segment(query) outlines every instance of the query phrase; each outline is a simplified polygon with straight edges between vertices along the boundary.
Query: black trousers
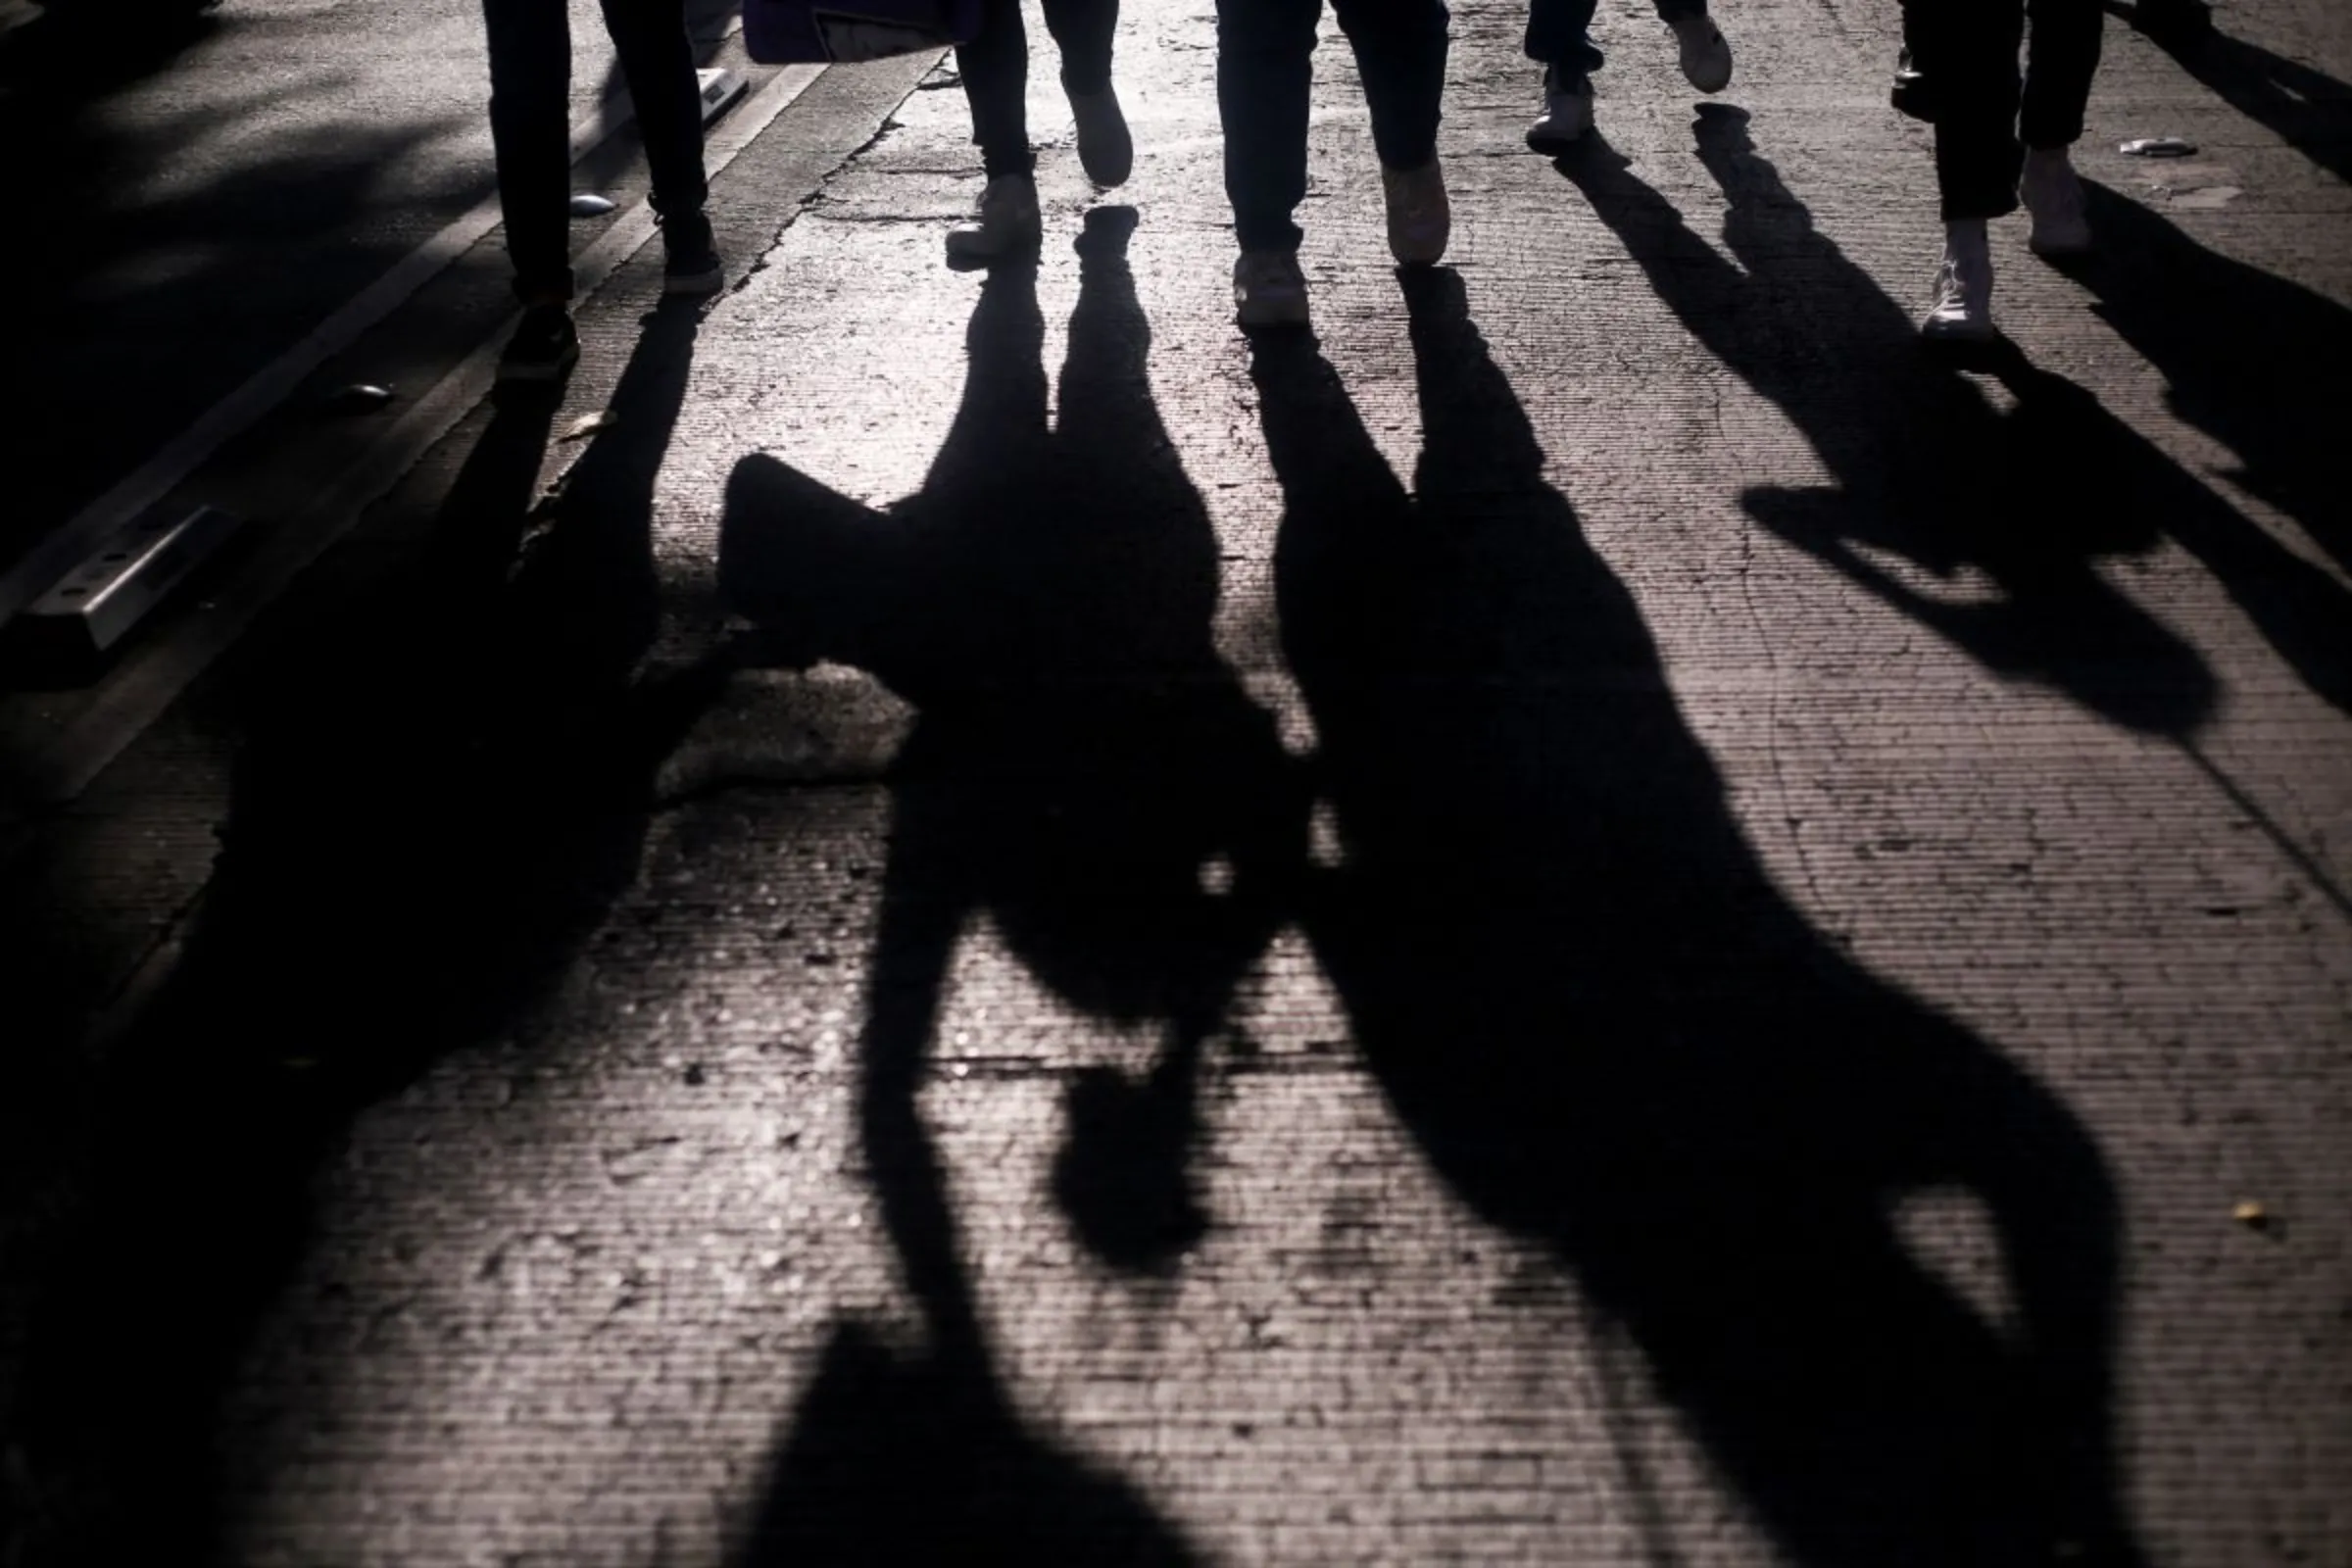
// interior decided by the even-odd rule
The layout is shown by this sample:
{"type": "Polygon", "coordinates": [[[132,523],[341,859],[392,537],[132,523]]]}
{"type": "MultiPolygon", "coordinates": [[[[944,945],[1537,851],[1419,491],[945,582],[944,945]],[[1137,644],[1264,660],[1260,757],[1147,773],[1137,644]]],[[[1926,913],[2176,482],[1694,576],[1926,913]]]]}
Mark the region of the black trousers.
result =
{"type": "MultiPolygon", "coordinates": [[[[1218,0],[1217,92],[1224,142],[1225,183],[1235,216],[1238,244],[1244,250],[1296,248],[1302,236],[1292,216],[1306,192],[1311,61],[1324,0],[1218,0]]],[[[1356,58],[1379,162],[1388,169],[1417,168],[1435,155],[1448,44],[1448,13],[1443,0],[1334,0],[1335,11],[1356,58]]]]}
{"type": "Polygon", "coordinates": [[[1943,220],[1991,219],[2014,211],[2024,150],[2068,147],[2082,133],[2084,109],[2100,54],[2103,13],[2099,0],[1904,0],[1904,29],[1914,65],[1927,76],[1936,106],[1936,161],[1943,220]],[[2022,76],[2019,64],[2021,44],[2027,55],[2022,76]]]}
{"type": "MultiPolygon", "coordinates": [[[[516,294],[527,299],[571,297],[573,280],[568,262],[569,133],[571,46],[565,0],[483,0],[492,82],[490,114],[502,210],[516,294]]],[[[652,178],[652,205],[664,216],[699,212],[707,200],[699,86],[681,0],[603,0],[603,13],[634,106],[652,178]]]]}
{"type": "MultiPolygon", "coordinates": [[[[1025,120],[1028,42],[1019,0],[984,0],[982,27],[973,41],[957,47],[956,61],[988,177],[1028,172],[1035,167],[1025,120]]],[[[1067,92],[1088,95],[1110,85],[1114,34],[1119,14],[1118,0],[1044,0],[1043,14],[1061,57],[1060,80],[1067,92]]]]}

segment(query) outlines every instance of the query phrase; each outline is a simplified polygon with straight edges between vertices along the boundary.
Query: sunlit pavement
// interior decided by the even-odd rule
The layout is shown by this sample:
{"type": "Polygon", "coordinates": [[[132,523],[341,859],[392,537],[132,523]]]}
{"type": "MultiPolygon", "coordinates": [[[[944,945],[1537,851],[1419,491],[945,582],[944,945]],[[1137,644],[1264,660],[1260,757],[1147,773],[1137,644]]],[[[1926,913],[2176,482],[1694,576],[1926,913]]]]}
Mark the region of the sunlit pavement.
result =
{"type": "Polygon", "coordinates": [[[2060,272],[1995,224],[2002,352],[1942,363],[1913,339],[1938,246],[1925,131],[1885,107],[1893,8],[1802,0],[1725,6],[1735,83],[1698,109],[1644,4],[1607,8],[1600,144],[1555,166],[1521,146],[1535,92],[1512,7],[1458,7],[1443,147],[1455,222],[1446,267],[1402,278],[1387,262],[1368,128],[1344,44],[1321,53],[1305,246],[1314,336],[1250,345],[1232,326],[1208,8],[1130,0],[1118,70],[1140,155],[1122,191],[1086,186],[1033,14],[1046,245],[1035,270],[947,271],[940,237],[980,184],[960,92],[933,75],[805,203],[762,185],[797,134],[787,113],[716,183],[738,283],[706,311],[651,310],[658,246],[584,307],[588,356],[563,402],[479,408],[79,800],[10,825],[12,969],[40,1029],[6,1054],[4,1561],[492,1565],[864,1562],[2322,1564],[2352,1552],[2352,590],[2343,367],[2352,361],[2352,20],[2323,0],[2227,5],[2196,72],[2115,17],[2080,162],[2102,254],[2060,272]],[[768,617],[755,639],[718,603],[722,536],[732,588],[768,617]],[[2161,132],[2202,151],[2153,164],[2116,147],[2161,132]]]}

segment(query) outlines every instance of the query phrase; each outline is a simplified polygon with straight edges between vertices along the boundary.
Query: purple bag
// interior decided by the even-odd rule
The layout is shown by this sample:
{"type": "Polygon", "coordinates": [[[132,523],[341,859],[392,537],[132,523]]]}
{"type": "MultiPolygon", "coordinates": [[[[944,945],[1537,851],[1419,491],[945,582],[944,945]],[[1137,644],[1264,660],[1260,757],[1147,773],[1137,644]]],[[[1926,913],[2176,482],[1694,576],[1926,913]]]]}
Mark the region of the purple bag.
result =
{"type": "Polygon", "coordinates": [[[981,0],[743,0],[743,35],[750,59],[762,64],[864,61],[936,49],[972,40],[980,26],[981,0]]]}

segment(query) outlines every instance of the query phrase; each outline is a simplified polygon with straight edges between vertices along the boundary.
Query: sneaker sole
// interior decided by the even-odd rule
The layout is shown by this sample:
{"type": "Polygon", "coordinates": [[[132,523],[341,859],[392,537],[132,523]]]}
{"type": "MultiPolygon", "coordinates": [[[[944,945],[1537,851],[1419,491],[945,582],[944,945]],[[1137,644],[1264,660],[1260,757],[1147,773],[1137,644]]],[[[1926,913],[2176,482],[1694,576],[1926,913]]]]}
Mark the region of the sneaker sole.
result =
{"type": "Polygon", "coordinates": [[[1582,144],[1589,132],[1585,127],[1572,132],[1563,132],[1555,130],[1540,130],[1532,128],[1526,133],[1525,141],[1530,150],[1548,155],[1558,155],[1582,144]]]}
{"type": "Polygon", "coordinates": [[[1923,339],[1933,342],[1983,343],[1997,340],[2000,335],[1998,326],[1988,320],[1981,324],[1973,322],[1932,319],[1921,322],[1920,334],[1923,339]]]}

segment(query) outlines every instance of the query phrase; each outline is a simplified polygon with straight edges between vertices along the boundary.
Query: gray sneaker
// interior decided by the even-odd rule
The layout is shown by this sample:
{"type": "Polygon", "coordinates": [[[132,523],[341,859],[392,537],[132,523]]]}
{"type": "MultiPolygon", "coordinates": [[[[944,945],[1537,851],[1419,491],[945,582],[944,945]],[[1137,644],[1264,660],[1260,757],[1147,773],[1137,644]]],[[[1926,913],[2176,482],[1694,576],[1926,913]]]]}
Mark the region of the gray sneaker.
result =
{"type": "Polygon", "coordinates": [[[1555,66],[1546,69],[1544,84],[1544,109],[1526,133],[1526,144],[1534,151],[1554,155],[1564,152],[1592,130],[1593,122],[1593,90],[1589,74],[1555,66]]]}

